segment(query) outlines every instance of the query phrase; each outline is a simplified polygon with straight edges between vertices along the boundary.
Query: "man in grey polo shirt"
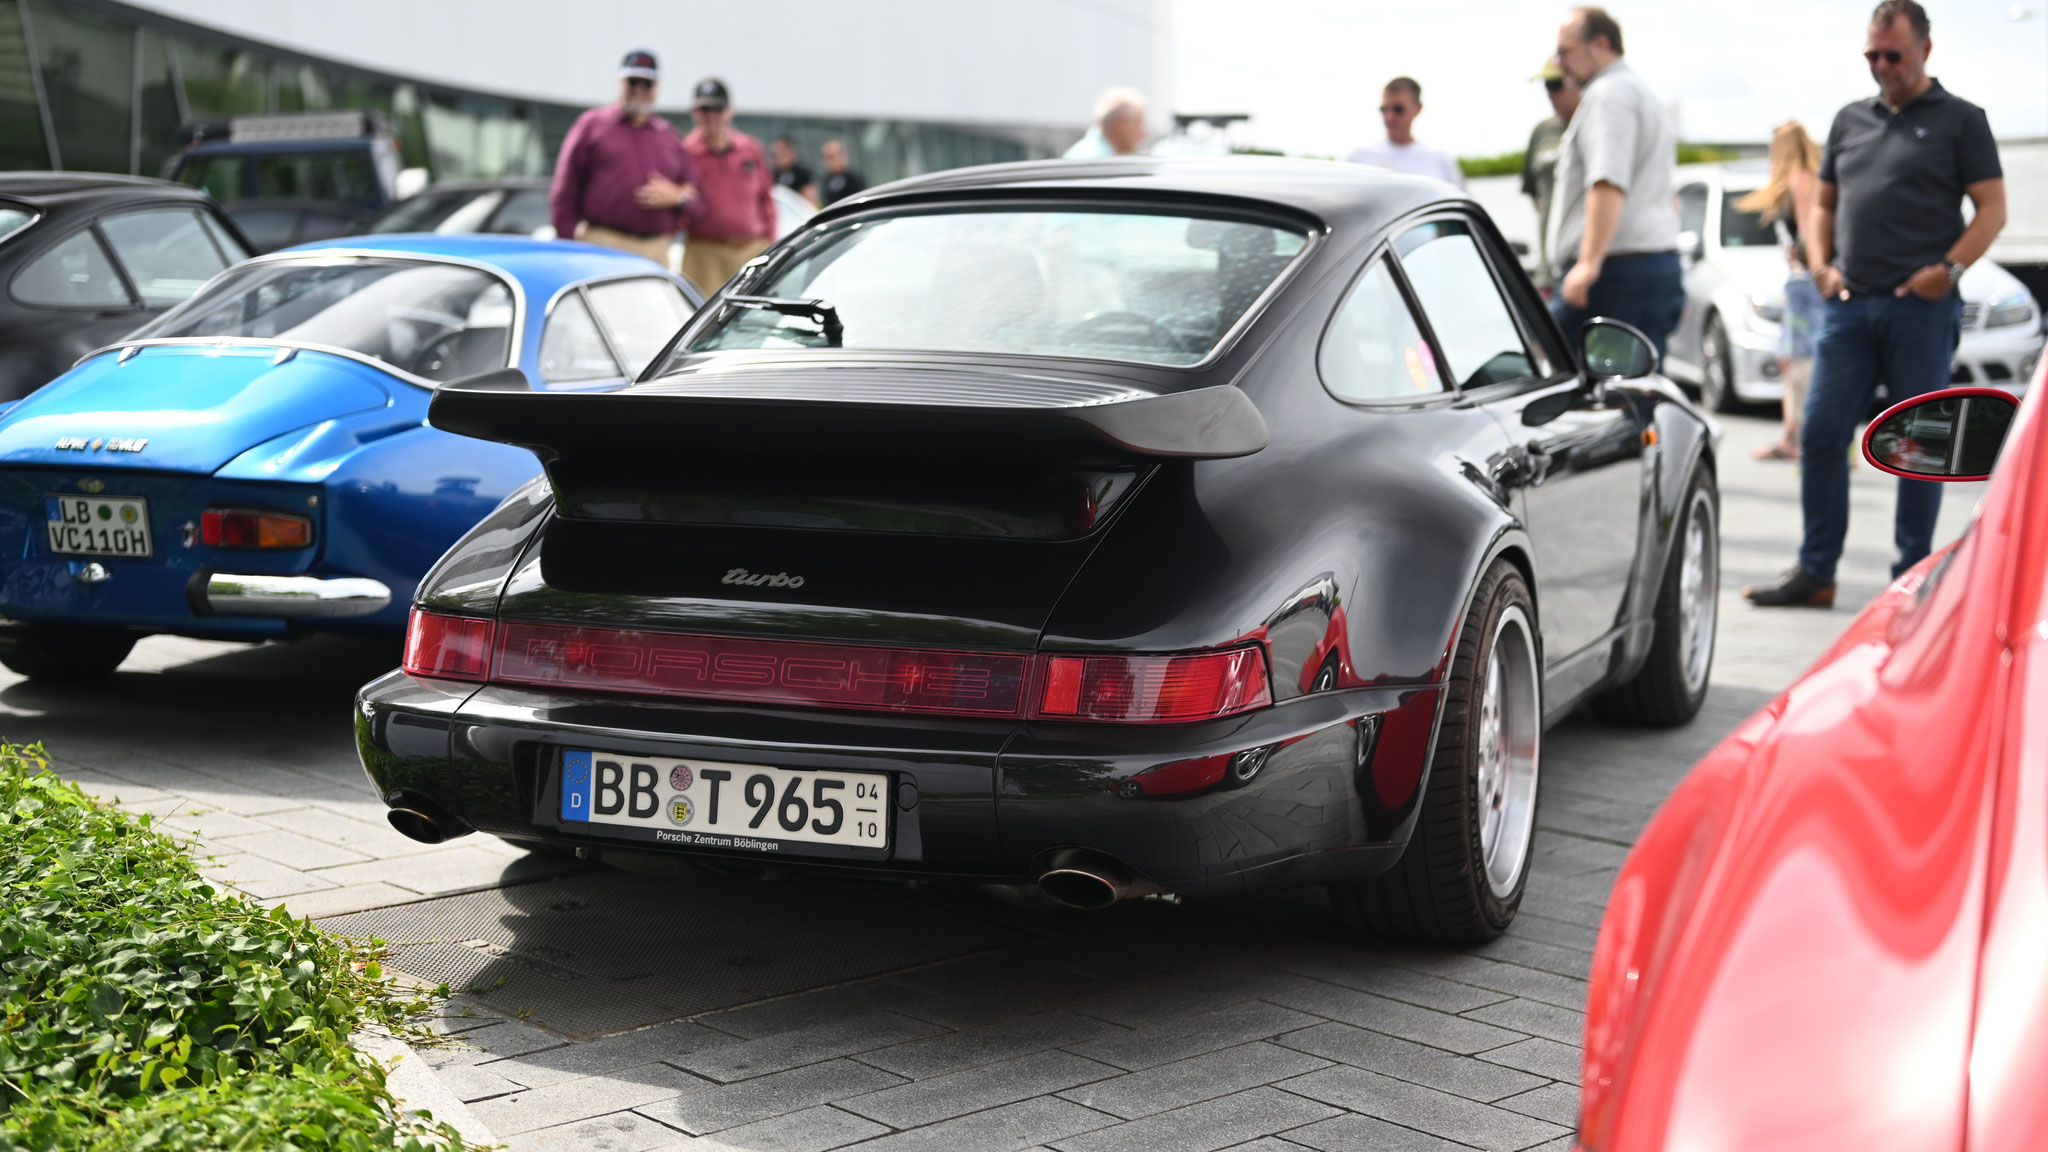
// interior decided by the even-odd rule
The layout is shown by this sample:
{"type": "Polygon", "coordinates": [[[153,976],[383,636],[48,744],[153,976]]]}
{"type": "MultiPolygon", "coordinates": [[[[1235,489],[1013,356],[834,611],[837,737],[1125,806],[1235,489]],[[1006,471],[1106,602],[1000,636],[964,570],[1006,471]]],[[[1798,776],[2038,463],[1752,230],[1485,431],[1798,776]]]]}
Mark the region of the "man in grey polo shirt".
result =
{"type": "Polygon", "coordinates": [[[1579,105],[1559,145],[1548,249],[1561,279],[1551,306],[1567,337],[1575,342],[1579,327],[1593,315],[1620,319],[1640,329],[1654,344],[1660,357],[1684,307],[1682,269],[1677,251],[1678,222],[1671,189],[1676,155],[1675,134],[1655,95],[1624,61],[1620,25],[1601,7],[1581,7],[1559,30],[1556,59],[1563,73],[1582,88],[1579,105]]]}
{"type": "MultiPolygon", "coordinates": [[[[1804,533],[1797,564],[1774,585],[1746,588],[1745,595],[1758,606],[1831,606],[1848,520],[1847,454],[1857,424],[1868,411],[1880,380],[1894,402],[1948,385],[1963,309],[1957,286],[1965,268],[1984,254],[2006,222],[2006,197],[1995,142],[1982,109],[1950,94],[1925,71],[1931,44],[1928,16],[1916,0],[1884,0],[1873,12],[1864,53],[1881,95],[1844,106],[1829,131],[1819,177],[1818,209],[1804,243],[1824,309],[1801,433],[1801,489],[1804,533]],[[1960,205],[1966,195],[1975,206],[1975,216],[1966,229],[1960,205]]],[[[1894,577],[1929,555],[1942,491],[1937,483],[1900,479],[1896,504],[1894,577]]]]}

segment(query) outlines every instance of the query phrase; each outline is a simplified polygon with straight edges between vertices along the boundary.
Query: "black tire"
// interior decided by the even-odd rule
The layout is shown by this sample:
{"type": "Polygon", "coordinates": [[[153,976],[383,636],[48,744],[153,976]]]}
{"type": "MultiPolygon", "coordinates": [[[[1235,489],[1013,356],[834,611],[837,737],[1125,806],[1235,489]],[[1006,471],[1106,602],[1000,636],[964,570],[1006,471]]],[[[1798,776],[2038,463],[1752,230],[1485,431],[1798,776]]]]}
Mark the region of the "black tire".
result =
{"type": "Polygon", "coordinates": [[[1735,413],[1741,406],[1733,382],[1734,365],[1729,341],[1723,321],[1718,314],[1709,314],[1703,330],[1701,345],[1702,354],[1700,390],[1702,406],[1718,413],[1735,413]]]}
{"type": "Polygon", "coordinates": [[[0,630],[0,664],[31,681],[52,684],[83,683],[103,679],[117,669],[140,638],[140,633],[106,629],[68,628],[35,624],[18,624],[0,630]]]}
{"type": "MultiPolygon", "coordinates": [[[[1370,934],[1446,943],[1476,943],[1497,937],[1513,920],[1526,886],[1533,837],[1536,769],[1530,771],[1528,823],[1512,883],[1500,892],[1489,878],[1481,841],[1480,738],[1483,681],[1498,641],[1507,637],[1513,614],[1519,613],[1531,680],[1532,737],[1541,737],[1541,685],[1534,603],[1524,579],[1510,563],[1496,562],[1480,583],[1459,635],[1436,745],[1425,786],[1422,808],[1406,849],[1394,867],[1379,877],[1332,886],[1329,893],[1340,914],[1351,927],[1370,934]]],[[[1530,762],[1540,768],[1539,747],[1531,743],[1530,762]]]]}
{"type": "Polygon", "coordinates": [[[1675,537],[1660,580],[1654,615],[1655,634],[1645,663],[1632,677],[1595,696],[1591,704],[1597,717],[1612,723],[1646,726],[1675,726],[1685,724],[1697,714],[1707,694],[1714,652],[1719,584],[1718,493],[1713,474],[1703,465],[1697,466],[1685,493],[1675,537]],[[1706,585],[1704,605],[1696,609],[1705,611],[1703,653],[1695,648],[1685,604],[1698,595],[1687,583],[1688,550],[1694,543],[1693,529],[1704,519],[1706,553],[1702,565],[1706,585]]]}

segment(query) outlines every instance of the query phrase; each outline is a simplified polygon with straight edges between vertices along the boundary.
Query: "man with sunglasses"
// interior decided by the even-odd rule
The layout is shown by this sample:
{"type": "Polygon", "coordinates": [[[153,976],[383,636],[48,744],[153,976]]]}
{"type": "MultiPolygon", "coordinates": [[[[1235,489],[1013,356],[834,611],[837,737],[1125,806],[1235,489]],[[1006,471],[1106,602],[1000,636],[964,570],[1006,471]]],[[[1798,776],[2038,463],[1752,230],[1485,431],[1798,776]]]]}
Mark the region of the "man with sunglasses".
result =
{"type": "MultiPolygon", "coordinates": [[[[1746,588],[1745,595],[1758,606],[1831,606],[1836,595],[1835,569],[1843,549],[1849,514],[1847,454],[1857,424],[1869,411],[1876,384],[1884,381],[1893,402],[1947,386],[1963,313],[1958,284],[1965,268],[1984,255],[2006,221],[2006,198],[1996,145],[1983,110],[1945,90],[1925,69],[1932,45],[1926,11],[1914,0],[1884,0],[1873,11],[1864,54],[1880,95],[1844,106],[1830,128],[1819,174],[1817,211],[1803,239],[1823,311],[1801,431],[1801,493],[1804,533],[1797,564],[1774,585],[1746,588]],[[1965,196],[1975,205],[1975,217],[1966,228],[1961,207],[1965,196]]],[[[1896,575],[1929,555],[1940,505],[1939,484],[1901,479],[1895,513],[1896,575]]]]}
{"type": "Polygon", "coordinates": [[[660,76],[655,55],[646,49],[627,52],[619,68],[620,98],[616,104],[582,113],[563,142],[550,192],[550,215],[556,234],[639,254],[667,266],[672,238],[686,220],[700,211],[693,164],[673,126],[653,113],[660,76]]]}
{"type": "Polygon", "coordinates": [[[1418,142],[1413,135],[1412,126],[1422,107],[1419,82],[1401,75],[1388,82],[1383,91],[1379,110],[1387,136],[1382,141],[1356,148],[1345,159],[1350,162],[1373,165],[1399,172],[1436,178],[1463,188],[1463,176],[1455,160],[1449,153],[1418,142]]]}
{"type": "Polygon", "coordinates": [[[1579,328],[1591,317],[1602,316],[1630,323],[1652,341],[1660,358],[1684,308],[1683,272],[1677,249],[1678,220],[1671,191],[1677,151],[1675,133],[1658,97],[1626,63],[1620,25],[1601,7],[1581,7],[1558,31],[1556,60],[1563,75],[1579,85],[1581,98],[1559,147],[1548,250],[1561,277],[1550,306],[1568,338],[1576,342],[1579,328]]]}
{"type": "Polygon", "coordinates": [[[1520,190],[1533,201],[1537,217],[1538,258],[1532,278],[1547,300],[1553,291],[1556,277],[1551,267],[1548,243],[1550,211],[1553,198],[1558,151],[1564,134],[1578,106],[1579,90],[1551,58],[1539,74],[1554,114],[1534,127],[1525,150],[1520,190]]]}
{"type": "Polygon", "coordinates": [[[695,126],[682,143],[693,161],[702,190],[703,210],[691,219],[680,272],[708,296],[717,291],[748,261],[771,245],[775,232],[776,216],[772,195],[774,176],[759,140],[733,128],[729,91],[721,79],[705,78],[693,88],[692,115],[695,126]]]}

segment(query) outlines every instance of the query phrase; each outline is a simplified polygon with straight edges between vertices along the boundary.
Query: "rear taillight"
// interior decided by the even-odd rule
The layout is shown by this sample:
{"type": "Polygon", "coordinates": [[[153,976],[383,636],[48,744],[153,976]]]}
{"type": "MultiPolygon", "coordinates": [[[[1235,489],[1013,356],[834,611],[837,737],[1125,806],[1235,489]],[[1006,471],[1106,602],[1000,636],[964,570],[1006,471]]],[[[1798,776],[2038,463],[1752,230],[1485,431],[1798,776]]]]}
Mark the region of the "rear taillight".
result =
{"type": "Polygon", "coordinates": [[[1043,719],[1136,723],[1182,723],[1226,716],[1272,703],[1263,649],[1251,646],[1206,653],[1164,656],[1042,656],[1041,691],[1035,715],[1043,719]]]}
{"type": "Polygon", "coordinates": [[[201,515],[201,538],[207,546],[220,549],[245,550],[297,549],[310,546],[313,541],[313,524],[307,517],[260,509],[208,508],[201,515]]]}
{"type": "Polygon", "coordinates": [[[490,620],[433,613],[414,608],[410,614],[402,665],[405,672],[413,676],[481,681],[487,678],[493,645],[494,625],[490,620]]]}

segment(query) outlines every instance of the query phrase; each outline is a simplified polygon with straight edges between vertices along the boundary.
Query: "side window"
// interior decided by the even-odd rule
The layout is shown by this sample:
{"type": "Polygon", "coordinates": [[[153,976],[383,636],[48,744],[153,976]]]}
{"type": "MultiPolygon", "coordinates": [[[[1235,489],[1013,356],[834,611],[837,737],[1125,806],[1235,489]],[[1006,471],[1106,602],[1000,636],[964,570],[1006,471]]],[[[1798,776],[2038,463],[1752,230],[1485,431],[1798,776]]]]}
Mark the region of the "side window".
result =
{"type": "Polygon", "coordinates": [[[487,225],[487,230],[494,233],[533,235],[541,228],[550,228],[550,216],[546,189],[535,189],[512,192],[487,225]]]}
{"type": "Polygon", "coordinates": [[[61,307],[110,309],[134,306],[112,263],[94,233],[87,228],[71,235],[25,265],[11,283],[11,294],[22,304],[61,307]]]}
{"type": "Polygon", "coordinates": [[[548,319],[542,337],[540,353],[540,369],[543,380],[550,383],[614,379],[621,374],[579,293],[572,291],[559,299],[548,319]]]}
{"type": "Polygon", "coordinates": [[[651,278],[635,278],[591,285],[587,290],[597,317],[626,361],[626,374],[636,377],[682,326],[692,311],[678,288],[668,281],[651,278]]]}
{"type": "Polygon", "coordinates": [[[198,213],[188,208],[142,210],[108,217],[101,222],[102,230],[146,307],[155,308],[182,302],[227,265],[202,225],[198,213]]]}
{"type": "Polygon", "coordinates": [[[1444,390],[1432,355],[1384,259],[1374,261],[1337,310],[1319,353],[1319,369],[1326,387],[1340,399],[1351,401],[1422,399],[1444,390]]]}
{"type": "Polygon", "coordinates": [[[238,263],[252,255],[240,241],[235,239],[212,213],[202,210],[199,214],[204,227],[219,252],[231,263],[238,263]]]}
{"type": "Polygon", "coordinates": [[[1444,359],[1443,370],[1460,388],[1476,388],[1537,375],[1519,330],[1467,225],[1454,221],[1439,221],[1419,226],[1403,235],[1397,244],[1403,265],[1423,313],[1427,316],[1444,359]]]}
{"type": "Polygon", "coordinates": [[[1691,183],[1681,187],[1676,194],[1679,214],[1679,230],[1703,237],[1706,219],[1708,190],[1703,183],[1691,183]]]}

